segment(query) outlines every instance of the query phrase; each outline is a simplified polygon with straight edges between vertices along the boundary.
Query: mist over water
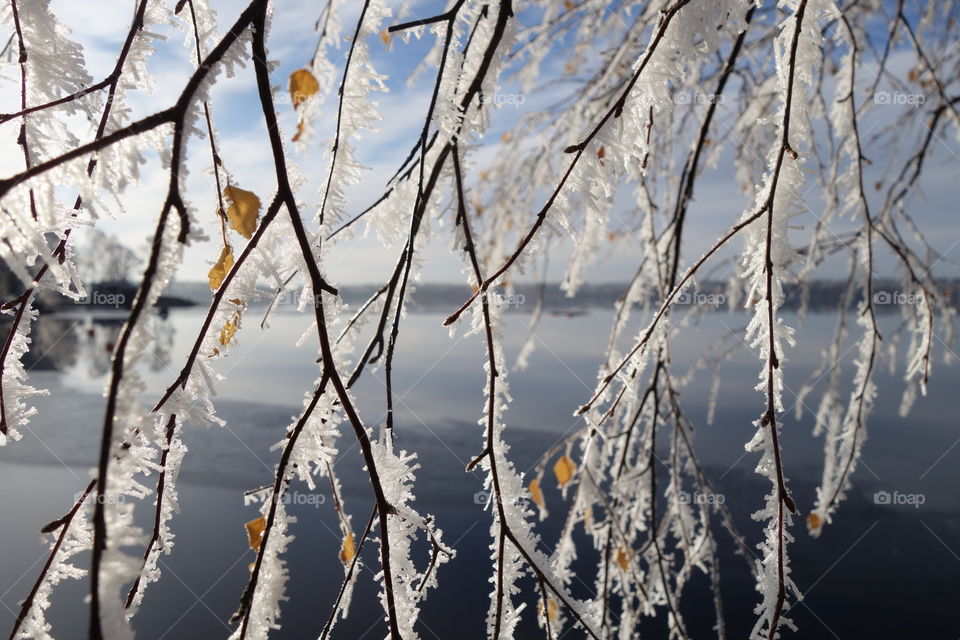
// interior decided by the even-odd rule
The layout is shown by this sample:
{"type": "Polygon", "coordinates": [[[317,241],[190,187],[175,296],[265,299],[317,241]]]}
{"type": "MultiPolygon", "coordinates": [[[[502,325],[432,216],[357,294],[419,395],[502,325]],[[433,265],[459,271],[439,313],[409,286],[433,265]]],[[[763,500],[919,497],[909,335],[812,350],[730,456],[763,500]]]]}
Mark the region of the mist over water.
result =
{"type": "MultiPolygon", "coordinates": [[[[800,627],[799,638],[855,638],[952,637],[960,623],[955,603],[960,593],[960,501],[956,499],[960,430],[959,369],[944,366],[938,352],[927,398],[920,398],[906,419],[897,414],[903,388],[902,369],[878,375],[879,392],[853,489],[819,540],[808,537],[802,519],[812,506],[822,467],[822,440],[812,436],[813,416],[826,379],[819,380],[796,418],[796,393],[817,366],[834,330],[835,314],[811,314],[803,322],[787,312],[786,322],[798,328],[798,347],[787,351],[783,447],[785,468],[801,514],[793,525],[792,564],[796,583],[806,596],[789,614],[800,627]]],[[[208,638],[229,636],[225,621],[235,608],[255,554],[248,549],[243,523],[257,516],[257,505],[244,505],[243,492],[271,482],[280,439],[317,375],[315,340],[308,317],[284,310],[261,332],[256,308],[249,311],[230,357],[215,366],[227,378],[218,384],[217,406],[225,428],[186,427],[183,438],[189,450],[178,483],[182,513],[171,522],[176,536],[173,554],[160,559],[165,579],[154,585],[135,624],[143,638],[208,638]]],[[[481,472],[464,472],[464,466],[482,449],[483,336],[464,336],[466,324],[452,338],[439,313],[413,313],[403,319],[394,372],[397,447],[418,453],[421,464],[415,487],[419,511],[433,514],[458,557],[440,569],[439,581],[456,581],[456,588],[430,593],[420,631],[423,638],[482,638],[489,601],[489,515],[481,472]]],[[[43,525],[63,514],[86,482],[96,461],[110,351],[123,314],[49,314],[38,321],[31,382],[52,394],[35,400],[39,411],[22,441],[0,449],[0,509],[4,523],[0,559],[0,625],[12,624],[17,602],[27,594],[47,554],[36,534],[43,525]]],[[[695,428],[695,449],[751,547],[759,541],[763,526],[750,519],[770,487],[752,471],[758,456],[743,452],[765,400],[754,388],[761,365],[740,341],[747,319],[743,314],[721,312],[688,316],[673,336],[671,356],[678,372],[693,364],[719,338],[736,349],[719,368],[720,384],[713,424],[706,424],[713,370],[700,370],[682,390],[682,404],[695,428]]],[[[592,310],[577,316],[544,314],[528,369],[506,374],[513,400],[505,416],[510,455],[520,471],[530,470],[548,448],[583,424],[571,414],[591,396],[612,313],[592,310]]],[[[278,638],[316,637],[322,629],[344,572],[337,557],[340,536],[327,485],[311,491],[297,482],[291,486],[289,511],[299,518],[287,558],[291,578],[278,638]]],[[[150,399],[158,397],[175,378],[203,320],[203,310],[183,309],[154,320],[162,345],[142,368],[150,399]]],[[[717,526],[728,637],[746,637],[752,625],[757,596],[746,564],[717,526]]],[[[360,535],[372,507],[371,492],[352,435],[343,434],[337,467],[355,534],[360,535]]],[[[349,618],[338,623],[334,638],[382,638],[384,628],[371,570],[363,567],[349,618]]],[[[50,615],[58,638],[85,638],[87,580],[59,585],[50,615]]],[[[714,637],[712,607],[707,580],[698,574],[685,589],[686,615],[692,637],[714,637]]],[[[364,422],[375,431],[385,418],[383,371],[371,370],[354,388],[364,422]]],[[[555,542],[566,506],[549,473],[543,485],[551,517],[540,525],[547,546],[555,542]]],[[[511,366],[528,333],[528,313],[507,314],[503,346],[511,366]]],[[[884,340],[894,340],[899,318],[894,313],[880,318],[884,340]]],[[[539,637],[531,601],[519,636],[539,637]]],[[[362,553],[368,567],[376,567],[377,544],[369,540],[362,553]]],[[[651,622],[646,637],[666,637],[666,622],[651,622]]],[[[853,371],[851,350],[844,359],[845,398],[853,371]]],[[[148,528],[153,505],[140,505],[138,516],[148,528]]],[[[574,584],[578,597],[592,598],[592,585],[574,584]]],[[[591,566],[597,559],[588,553],[578,561],[591,566]]],[[[430,558],[426,546],[414,558],[430,558]]]]}

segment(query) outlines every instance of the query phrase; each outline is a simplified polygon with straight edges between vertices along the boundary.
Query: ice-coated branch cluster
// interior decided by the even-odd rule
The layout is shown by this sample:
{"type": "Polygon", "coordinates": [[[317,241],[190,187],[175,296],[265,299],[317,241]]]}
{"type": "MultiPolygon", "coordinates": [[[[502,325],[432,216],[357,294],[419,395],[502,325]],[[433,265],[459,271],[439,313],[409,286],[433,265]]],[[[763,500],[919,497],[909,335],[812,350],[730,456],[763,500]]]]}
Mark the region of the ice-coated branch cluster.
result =
{"type": "Polygon", "coordinates": [[[161,575],[161,557],[176,552],[177,481],[189,429],[223,426],[215,394],[266,286],[275,294],[259,327],[267,331],[280,294],[297,290],[316,345],[299,415],[277,430],[270,483],[248,493],[261,512],[247,527],[255,558],[246,585],[238,585],[232,638],[265,638],[283,625],[289,573],[285,552],[299,529],[284,500],[293,486],[328,487],[339,529],[340,589],[316,626],[322,640],[336,635],[338,621],[357,612],[353,588],[371,567],[387,638],[415,640],[429,592],[479,578],[458,566],[455,547],[443,540],[443,521],[417,502],[419,471],[433,462],[408,449],[395,407],[394,366],[417,281],[439,243],[460,258],[464,301],[443,323],[483,343],[484,385],[464,414],[478,419],[469,471],[482,472],[489,519],[490,594],[485,631],[490,640],[515,638],[525,617],[535,617],[548,640],[572,631],[597,640],[636,638],[647,618],[662,617],[669,638],[690,639],[689,592],[708,588],[715,636],[726,638],[725,608],[750,606],[756,616],[751,638],[774,640],[794,628],[788,612],[799,596],[791,577],[790,546],[795,515],[817,536],[838,517],[861,462],[881,367],[902,371],[904,414],[931,379],[938,341],[952,345],[955,312],[933,271],[944,259],[924,235],[915,200],[938,138],[960,139],[956,3],[868,2],[715,0],[445,0],[426,3],[328,0],[318,7],[312,50],[302,52],[289,79],[278,79],[271,24],[292,8],[265,0],[238,2],[222,25],[207,0],[138,1],[107,76],[92,78],[81,48],[46,0],[9,0],[0,7],[0,20],[11,35],[0,64],[14,103],[0,117],[20,168],[0,181],[0,254],[18,289],[0,307],[9,320],[0,350],[0,446],[12,446],[36,425],[27,365],[42,296],[84,297],[76,238],[105,218],[134,218],[152,229],[136,294],[111,352],[95,475],[66,514],[44,528],[50,553],[17,615],[11,638],[54,638],[45,615],[62,580],[89,578],[90,640],[133,637],[139,607],[161,575]],[[590,395],[569,407],[581,420],[524,473],[510,453],[510,375],[536,374],[533,354],[549,265],[561,264],[562,291],[574,297],[597,263],[614,252],[631,260],[590,395]],[[743,348],[758,360],[759,416],[747,447],[771,490],[751,505],[758,535],[742,532],[700,457],[684,390],[703,370],[713,369],[707,422],[717,416],[724,361],[743,348]],[[182,271],[183,252],[208,236],[218,239],[209,307],[171,381],[152,389],[143,362],[166,341],[156,322],[156,301],[182,271]],[[212,89],[235,74],[254,83],[260,140],[274,185],[262,200],[236,183],[216,123],[232,105],[212,89]],[[792,395],[790,357],[815,277],[830,260],[847,265],[836,330],[814,374],[792,395]],[[729,332],[685,371],[677,371],[671,355],[698,310],[683,304],[719,272],[728,306],[747,311],[746,326],[729,332]],[[181,28],[191,69],[172,102],[134,119],[130,95],[153,85],[149,69],[162,27],[181,28]],[[823,469],[813,504],[799,504],[789,489],[790,453],[782,445],[783,415],[793,407],[801,420],[809,398],[811,433],[824,439],[823,469]],[[377,102],[400,81],[420,92],[422,106],[405,135],[403,160],[375,185],[363,145],[406,124],[377,102]],[[353,265],[329,257],[368,236],[392,258],[370,298],[356,309],[344,304],[335,285],[353,265]],[[722,230],[690,252],[702,177],[726,165],[744,193],[744,206],[720,214],[722,230]],[[509,320],[500,301],[535,266],[542,296],[513,371],[502,339],[509,320]],[[355,522],[336,471],[337,456],[355,444],[369,484],[369,519],[355,522]],[[167,189],[150,210],[125,210],[123,194],[142,177],[148,149],[157,153],[167,189]],[[754,579],[759,599],[723,602],[719,557],[730,544],[754,579]],[[882,336],[876,272],[888,259],[901,276],[900,327],[882,336]],[[194,157],[208,164],[218,210],[198,213],[185,175],[194,157]],[[361,407],[352,389],[361,376],[379,367],[386,385],[377,401],[361,407]],[[560,536],[550,544],[538,521],[556,517],[560,536]],[[298,124],[289,142],[280,128],[285,108],[298,124]],[[788,322],[784,310],[792,290],[802,310],[788,322]],[[90,550],[90,572],[79,569],[74,556],[90,550]],[[896,74],[905,59],[912,65],[905,83],[896,74]],[[304,194],[309,177],[320,191],[304,194]],[[383,414],[381,425],[360,417],[383,414]]]}

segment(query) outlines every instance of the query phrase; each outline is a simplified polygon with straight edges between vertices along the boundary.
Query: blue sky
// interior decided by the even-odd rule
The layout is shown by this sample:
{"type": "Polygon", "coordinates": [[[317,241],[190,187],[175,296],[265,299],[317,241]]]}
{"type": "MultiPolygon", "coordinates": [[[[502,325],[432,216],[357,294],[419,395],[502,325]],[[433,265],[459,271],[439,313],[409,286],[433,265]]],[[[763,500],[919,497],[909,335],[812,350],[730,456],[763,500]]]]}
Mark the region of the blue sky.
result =
{"type": "MultiPolygon", "coordinates": [[[[350,191],[350,213],[362,210],[382,192],[382,185],[405,155],[420,132],[433,72],[429,68],[409,87],[406,81],[433,39],[429,32],[424,39],[406,44],[397,37],[388,49],[379,39],[370,40],[375,68],[390,76],[390,92],[376,96],[385,119],[378,134],[369,134],[358,145],[360,160],[372,168],[361,185],[350,191]]],[[[273,192],[272,163],[257,102],[253,69],[249,65],[234,78],[217,83],[212,95],[212,108],[219,132],[220,151],[239,186],[256,192],[265,202],[273,192]]],[[[956,216],[959,141],[954,129],[950,138],[938,139],[919,192],[911,200],[911,210],[935,247],[949,258],[959,258],[960,225],[956,216]]],[[[113,65],[133,11],[134,3],[114,0],[53,0],[54,9],[85,49],[89,70],[95,78],[102,78],[113,65]]],[[[689,259],[700,255],[716,237],[733,223],[748,203],[734,180],[731,154],[725,152],[699,181],[685,236],[685,255],[689,259]]],[[[268,44],[269,56],[281,64],[272,77],[284,96],[288,73],[308,62],[317,38],[313,28],[321,2],[283,2],[277,6],[268,44]]],[[[215,196],[206,139],[194,138],[190,141],[191,162],[187,196],[212,242],[199,243],[188,251],[179,280],[204,280],[210,263],[218,256],[215,196]]],[[[172,27],[161,30],[169,39],[160,45],[149,66],[157,80],[152,93],[136,91],[130,94],[136,115],[144,115],[172,104],[193,68],[191,49],[182,45],[190,35],[172,27]]],[[[150,233],[168,178],[153,154],[141,182],[124,196],[127,212],[120,220],[102,220],[98,226],[134,247],[142,246],[150,233]]],[[[348,284],[383,281],[400,248],[384,249],[372,238],[351,240],[348,251],[334,252],[328,270],[333,281],[348,284]]],[[[331,91],[307,149],[298,152],[289,144],[287,153],[308,180],[300,193],[305,215],[313,217],[325,168],[321,144],[332,135],[335,96],[331,91]]],[[[522,106],[504,105],[497,111],[477,158],[491,158],[501,149],[500,134],[512,125],[520,114],[551,102],[562,92],[561,88],[525,93],[522,106]]],[[[460,259],[449,254],[447,237],[437,237],[424,248],[429,262],[423,273],[424,281],[463,282],[460,259]]],[[[626,280],[634,270],[640,253],[627,242],[612,245],[607,256],[588,272],[594,281],[626,280]]],[[[214,0],[221,26],[231,24],[246,2],[214,0]]],[[[867,132],[887,125],[897,114],[880,107],[872,109],[864,126],[867,132]]],[[[806,194],[812,213],[795,221],[809,230],[823,204],[816,187],[806,194]]],[[[905,77],[912,57],[904,48],[896,50],[889,65],[898,76],[905,77]]],[[[286,100],[279,105],[285,141],[295,130],[296,116],[286,100]]],[[[422,0],[412,3],[413,16],[428,16],[442,11],[442,2],[422,0]]],[[[560,280],[569,242],[551,258],[551,279],[560,280]]],[[[941,277],[959,277],[958,269],[949,259],[939,262],[934,272],[941,277]]],[[[21,169],[16,156],[5,154],[0,169],[6,176],[21,169]]],[[[723,124],[735,116],[732,102],[720,105],[717,118],[723,124]]],[[[0,142],[11,150],[15,126],[0,127],[0,142]]],[[[880,256],[880,275],[892,274],[890,256],[880,256]]],[[[820,272],[821,277],[837,276],[842,259],[820,272]]],[[[875,63],[868,60],[860,76],[870,78],[875,63]]],[[[345,32],[352,32],[355,14],[343,19],[345,32]]],[[[884,164],[881,160],[868,170],[875,175],[884,164]]],[[[507,86],[506,91],[519,93],[519,88],[507,86]]],[[[877,176],[868,175],[870,185],[877,176]]]]}

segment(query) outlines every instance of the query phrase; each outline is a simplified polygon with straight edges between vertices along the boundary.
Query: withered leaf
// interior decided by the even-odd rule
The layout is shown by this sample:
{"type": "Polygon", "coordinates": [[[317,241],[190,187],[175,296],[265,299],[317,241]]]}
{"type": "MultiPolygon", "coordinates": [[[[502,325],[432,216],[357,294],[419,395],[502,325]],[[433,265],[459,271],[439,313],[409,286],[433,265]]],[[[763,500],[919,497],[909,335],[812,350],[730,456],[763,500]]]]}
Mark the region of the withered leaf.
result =
{"type": "Polygon", "coordinates": [[[345,565],[351,562],[356,555],[354,538],[352,532],[348,532],[345,537],[344,537],[339,555],[340,561],[345,565]]]}
{"type": "Polygon", "coordinates": [[[211,290],[215,291],[219,289],[229,271],[233,267],[234,260],[231,247],[228,245],[222,248],[219,258],[217,262],[210,270],[208,274],[208,279],[211,290]]]}
{"type": "MultiPolygon", "coordinates": [[[[552,620],[557,620],[557,605],[555,600],[550,596],[547,600],[547,607],[548,617],[552,620]]],[[[542,598],[538,602],[538,615],[543,616],[544,612],[544,607],[542,598]]]]}
{"type": "Polygon", "coordinates": [[[554,474],[558,484],[561,487],[565,486],[571,479],[576,468],[574,462],[565,454],[556,461],[553,467],[554,474]]]}
{"type": "Polygon", "coordinates": [[[248,543],[250,548],[255,551],[259,550],[262,539],[266,526],[266,522],[265,517],[261,516],[244,524],[248,537],[248,543]]]}
{"type": "Polygon", "coordinates": [[[309,97],[315,94],[319,91],[319,83],[312,73],[306,69],[297,69],[289,76],[289,90],[292,103],[295,108],[301,104],[309,97]]]}
{"type": "Polygon", "coordinates": [[[233,186],[227,186],[223,192],[229,203],[227,215],[233,229],[249,240],[256,228],[261,205],[260,199],[252,192],[233,186]]]}
{"type": "Polygon", "coordinates": [[[291,140],[293,142],[298,142],[304,134],[305,125],[302,118],[298,120],[296,133],[291,140]]]}
{"type": "Polygon", "coordinates": [[[241,316],[240,311],[235,311],[230,318],[221,329],[218,337],[218,341],[221,346],[228,346],[239,327],[239,323],[241,316]]]}
{"type": "Polygon", "coordinates": [[[528,488],[531,496],[531,498],[538,507],[543,508],[544,506],[544,498],[537,478],[534,478],[529,484],[528,488]]]}

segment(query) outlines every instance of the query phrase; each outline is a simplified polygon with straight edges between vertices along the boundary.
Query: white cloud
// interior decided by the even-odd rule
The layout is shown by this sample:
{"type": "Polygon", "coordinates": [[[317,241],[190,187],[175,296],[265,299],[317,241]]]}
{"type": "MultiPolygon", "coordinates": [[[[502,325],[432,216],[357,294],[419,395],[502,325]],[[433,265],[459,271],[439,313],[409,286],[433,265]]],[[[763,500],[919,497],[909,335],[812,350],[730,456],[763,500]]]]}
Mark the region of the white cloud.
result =
{"type": "MultiPolygon", "coordinates": [[[[348,191],[350,214],[362,210],[380,195],[384,184],[419,136],[434,70],[428,70],[409,88],[405,77],[419,62],[413,52],[422,52],[432,43],[432,35],[408,45],[396,40],[389,53],[377,39],[373,43],[374,64],[382,71],[391,70],[390,93],[375,96],[384,117],[378,134],[368,134],[358,145],[360,159],[371,167],[362,184],[348,191]]],[[[219,133],[220,152],[236,181],[259,194],[265,205],[275,188],[273,163],[259,107],[252,64],[231,79],[221,78],[212,92],[211,105],[219,133]]],[[[91,74],[99,80],[112,68],[133,14],[135,3],[112,0],[54,0],[53,6],[63,22],[73,27],[73,37],[84,45],[91,74]]],[[[733,175],[730,158],[721,154],[717,167],[709,169],[698,182],[683,245],[688,256],[700,255],[714,238],[737,218],[746,204],[733,175]]],[[[960,233],[952,212],[957,174],[956,140],[939,141],[935,157],[941,160],[929,167],[922,184],[925,200],[916,197],[915,215],[922,225],[932,230],[933,243],[942,251],[953,250],[960,233]]],[[[303,65],[313,53],[318,3],[283,3],[275,8],[268,54],[282,63],[271,79],[283,90],[289,71],[303,65]]],[[[183,46],[187,34],[171,26],[159,29],[168,39],[160,43],[149,68],[156,76],[155,93],[131,92],[130,102],[139,116],[173,104],[194,66],[191,48],[183,46]]],[[[153,153],[141,184],[122,197],[127,209],[122,220],[102,224],[135,247],[151,231],[167,185],[167,177],[153,153]]],[[[314,125],[315,137],[302,154],[289,145],[286,151],[308,180],[298,196],[308,205],[302,214],[311,221],[327,171],[323,150],[334,134],[337,87],[329,87],[323,117],[314,125]]],[[[371,239],[357,239],[331,256],[331,275],[344,282],[381,281],[396,259],[396,250],[385,251],[371,239]]],[[[208,140],[194,137],[189,143],[190,159],[187,198],[216,242],[215,200],[208,140]]],[[[498,136],[522,114],[552,104],[565,90],[558,84],[527,94],[519,109],[509,105],[495,111],[486,143],[471,158],[480,166],[503,152],[498,136]]],[[[449,254],[449,240],[441,237],[425,248],[429,263],[424,276],[444,280],[459,279],[460,259],[449,254]]],[[[640,250],[628,244],[617,244],[608,259],[590,271],[599,280],[621,279],[635,268],[640,250]]],[[[189,250],[181,278],[201,280],[218,248],[209,242],[189,250]]],[[[242,4],[229,0],[214,0],[222,29],[235,20],[242,4]]],[[[295,129],[296,117],[291,108],[281,102],[278,108],[286,141],[295,129]]],[[[895,53],[888,64],[892,72],[905,77],[911,57],[905,53],[895,53]]],[[[21,160],[12,153],[0,158],[0,169],[6,176],[21,169],[21,160]]],[[[412,4],[411,17],[432,15],[439,3],[424,0],[412,4]]],[[[352,2],[343,21],[345,34],[352,34],[361,4],[352,2]]],[[[560,277],[570,245],[558,247],[550,278],[560,277]]],[[[0,142],[8,149],[14,147],[15,127],[10,123],[0,128],[0,142]]],[[[896,114],[876,109],[874,128],[885,126],[896,114]]],[[[811,195],[811,208],[818,208],[816,190],[811,195]]],[[[560,56],[546,64],[561,65],[560,56]]],[[[949,261],[946,268],[957,271],[949,261]]]]}

